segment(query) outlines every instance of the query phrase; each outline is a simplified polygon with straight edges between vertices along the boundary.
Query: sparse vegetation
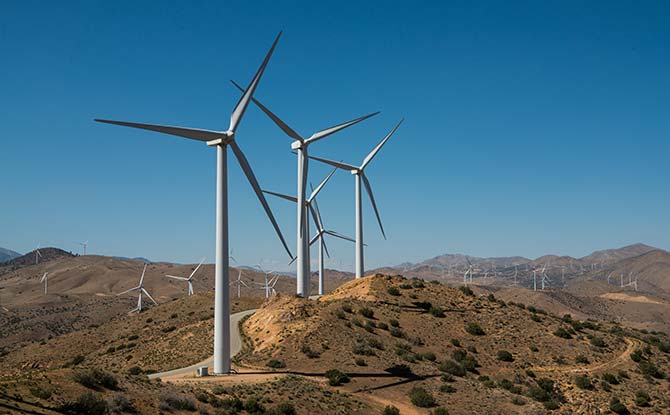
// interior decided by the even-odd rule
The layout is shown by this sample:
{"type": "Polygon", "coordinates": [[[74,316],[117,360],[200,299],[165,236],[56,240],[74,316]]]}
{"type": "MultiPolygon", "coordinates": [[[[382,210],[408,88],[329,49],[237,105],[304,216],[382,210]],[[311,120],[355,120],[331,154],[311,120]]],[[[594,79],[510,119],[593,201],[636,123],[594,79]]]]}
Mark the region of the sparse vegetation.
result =
{"type": "Polygon", "coordinates": [[[514,359],[513,355],[509,352],[505,350],[501,350],[497,352],[497,358],[499,361],[508,362],[512,362],[515,360],[514,359]]]}
{"type": "Polygon", "coordinates": [[[474,296],[474,293],[470,287],[466,286],[459,286],[458,289],[464,294],[468,296],[474,296]]]}
{"type": "Polygon", "coordinates": [[[649,395],[646,391],[640,390],[638,390],[635,395],[635,402],[637,406],[642,407],[646,407],[650,406],[650,403],[651,399],[649,395]]]}
{"type": "Polygon", "coordinates": [[[590,379],[587,375],[577,375],[574,380],[574,384],[579,388],[585,390],[591,390],[593,389],[593,385],[590,379]]]}
{"type": "Polygon", "coordinates": [[[387,290],[388,294],[392,295],[393,296],[400,296],[401,294],[398,288],[391,286],[393,287],[388,287],[387,290]]]}
{"type": "Polygon", "coordinates": [[[366,307],[359,309],[359,313],[366,318],[372,319],[373,317],[374,319],[374,311],[371,309],[367,307],[366,307]]]}
{"type": "Polygon", "coordinates": [[[104,414],[108,412],[109,408],[107,402],[98,394],[90,392],[86,392],[79,396],[75,401],[67,402],[60,406],[59,410],[64,413],[69,414],[80,414],[84,415],[95,414],[104,414]]]}
{"type": "Polygon", "coordinates": [[[575,362],[579,364],[587,364],[589,363],[589,359],[586,356],[582,355],[577,355],[575,358],[575,362]]]}
{"type": "Polygon", "coordinates": [[[473,322],[470,322],[466,324],[465,328],[466,332],[467,332],[472,335],[481,336],[485,335],[484,331],[478,324],[473,322]]]}
{"type": "Polygon", "coordinates": [[[553,334],[558,337],[566,339],[570,339],[573,337],[572,336],[565,328],[561,327],[559,327],[553,334]]]}
{"type": "Polygon", "coordinates": [[[400,412],[398,408],[394,406],[389,406],[391,405],[387,406],[386,406],[382,412],[382,415],[400,415],[400,412]]]}
{"type": "Polygon", "coordinates": [[[427,408],[435,406],[436,402],[433,396],[425,389],[421,387],[415,386],[410,391],[408,395],[412,404],[418,407],[427,408]]]}
{"type": "Polygon", "coordinates": [[[389,320],[389,325],[392,327],[397,327],[395,328],[399,327],[399,323],[398,320],[394,319],[390,319],[392,320],[389,320]]]}
{"type": "Polygon", "coordinates": [[[301,352],[311,359],[317,358],[321,357],[319,352],[312,349],[309,345],[305,344],[304,343],[301,347],[301,352]]]}
{"type": "Polygon", "coordinates": [[[435,307],[436,306],[431,306],[429,310],[429,312],[432,316],[440,318],[445,317],[445,315],[441,308],[435,307]]]}
{"type": "Polygon", "coordinates": [[[602,337],[594,336],[590,339],[591,346],[592,345],[596,347],[604,347],[606,346],[605,342],[602,337]]]}
{"type": "Polygon", "coordinates": [[[286,367],[285,361],[276,359],[270,359],[266,364],[267,367],[275,369],[284,368],[286,367]]]}
{"type": "Polygon", "coordinates": [[[617,397],[613,397],[610,402],[610,410],[615,413],[619,415],[626,415],[630,414],[630,412],[627,408],[617,397]]]}
{"type": "Polygon", "coordinates": [[[325,372],[325,376],[328,380],[329,384],[332,386],[339,386],[350,381],[350,379],[348,375],[344,373],[337,369],[331,369],[325,372]]]}
{"type": "Polygon", "coordinates": [[[118,381],[113,375],[100,369],[93,369],[91,370],[84,370],[76,372],[73,376],[73,380],[81,385],[91,389],[98,389],[103,388],[111,390],[116,390],[118,387],[118,381]]]}

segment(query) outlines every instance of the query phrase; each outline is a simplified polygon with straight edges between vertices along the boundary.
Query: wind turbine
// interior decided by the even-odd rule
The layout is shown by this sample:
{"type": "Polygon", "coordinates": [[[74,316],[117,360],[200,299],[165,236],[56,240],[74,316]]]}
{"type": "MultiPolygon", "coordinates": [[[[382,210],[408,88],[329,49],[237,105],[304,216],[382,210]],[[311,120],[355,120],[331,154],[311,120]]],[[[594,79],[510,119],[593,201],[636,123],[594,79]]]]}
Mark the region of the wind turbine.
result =
{"type": "Polygon", "coordinates": [[[35,250],[35,264],[37,265],[39,262],[39,258],[43,257],[42,256],[41,252],[39,250],[41,244],[38,243],[38,244],[35,250]]]}
{"type": "Polygon", "coordinates": [[[48,272],[45,272],[41,279],[40,278],[40,283],[44,283],[44,292],[45,296],[47,294],[48,284],[48,272]]]}
{"type": "Polygon", "coordinates": [[[355,270],[356,278],[362,278],[364,271],[364,244],[363,240],[361,180],[365,187],[373,208],[383,236],[385,240],[386,237],[376,204],[369,181],[365,174],[365,169],[383,146],[398,128],[403,121],[402,119],[381,141],[365,158],[360,166],[356,166],[340,162],[312,156],[308,157],[341,169],[350,171],[355,176],[355,192],[356,238],[356,265],[355,270]]]}
{"type": "Polygon", "coordinates": [[[230,285],[236,284],[237,286],[237,298],[240,298],[241,294],[241,286],[243,285],[248,288],[249,287],[247,283],[243,280],[241,279],[242,275],[242,271],[238,269],[238,275],[237,279],[231,282],[230,285]]]}
{"type": "Polygon", "coordinates": [[[165,277],[183,281],[186,281],[188,285],[188,294],[186,295],[190,296],[194,294],[193,286],[192,284],[192,280],[195,274],[200,267],[204,262],[206,258],[203,258],[196,268],[195,268],[189,276],[190,277],[182,277],[169,275],[165,275],[165,277]]]}
{"type": "Polygon", "coordinates": [[[81,245],[83,248],[83,255],[85,256],[86,254],[88,242],[88,240],[84,242],[79,242],[78,245],[81,245]]]}
{"type": "Polygon", "coordinates": [[[517,278],[518,272],[517,265],[514,266],[515,269],[514,274],[513,278],[514,276],[514,284],[517,285],[517,278]]]}
{"type": "Polygon", "coordinates": [[[549,286],[550,280],[547,274],[546,273],[546,265],[545,265],[542,270],[541,275],[541,286],[543,291],[545,288],[545,284],[549,286]]]}
{"type": "Polygon", "coordinates": [[[465,272],[464,275],[464,284],[466,284],[467,286],[468,280],[468,276],[469,278],[469,282],[472,282],[473,265],[472,264],[469,260],[469,259],[465,258],[468,263],[468,267],[465,272]]]}
{"type": "Polygon", "coordinates": [[[277,36],[258,70],[232,112],[228,131],[217,131],[169,126],[133,123],[120,121],[100,120],[95,121],[143,129],[183,137],[203,142],[217,149],[216,215],[215,297],[214,324],[214,374],[230,373],[230,333],[229,272],[228,249],[229,244],[228,231],[228,198],[227,175],[227,147],[231,148],[241,167],[264,209],[289,256],[293,258],[247,159],[235,140],[235,134],[254,92],[258,85],[280,37],[281,31],[277,36]]]}
{"type": "Polygon", "coordinates": [[[138,300],[137,307],[130,311],[132,312],[136,312],[140,313],[142,310],[142,298],[143,292],[155,305],[159,304],[155,301],[144,287],[143,283],[146,269],[148,264],[145,264],[143,271],[141,275],[140,281],[138,286],[131,288],[121,293],[117,294],[118,296],[134,291],[138,291],[138,300]]]}
{"type": "MultiPolygon", "coordinates": [[[[378,114],[379,112],[372,113],[316,132],[306,139],[290,127],[257,99],[252,98],[253,102],[287,135],[294,140],[291,145],[291,149],[297,152],[297,273],[297,294],[304,297],[309,296],[310,284],[310,275],[309,234],[308,230],[309,224],[307,209],[305,204],[306,198],[306,189],[308,174],[308,149],[310,144],[378,114]]],[[[244,91],[237,83],[231,81],[240,91],[244,91]]]]}

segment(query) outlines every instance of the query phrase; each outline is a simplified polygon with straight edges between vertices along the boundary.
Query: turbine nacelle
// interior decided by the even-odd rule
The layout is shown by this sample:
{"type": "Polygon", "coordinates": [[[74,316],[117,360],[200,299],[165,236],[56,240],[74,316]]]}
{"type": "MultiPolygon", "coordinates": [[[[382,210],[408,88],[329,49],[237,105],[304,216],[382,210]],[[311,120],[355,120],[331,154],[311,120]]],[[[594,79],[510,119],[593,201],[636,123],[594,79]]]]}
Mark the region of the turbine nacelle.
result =
{"type": "Polygon", "coordinates": [[[207,141],[206,143],[208,146],[227,145],[234,141],[235,133],[234,131],[225,131],[220,133],[223,137],[207,141]]]}

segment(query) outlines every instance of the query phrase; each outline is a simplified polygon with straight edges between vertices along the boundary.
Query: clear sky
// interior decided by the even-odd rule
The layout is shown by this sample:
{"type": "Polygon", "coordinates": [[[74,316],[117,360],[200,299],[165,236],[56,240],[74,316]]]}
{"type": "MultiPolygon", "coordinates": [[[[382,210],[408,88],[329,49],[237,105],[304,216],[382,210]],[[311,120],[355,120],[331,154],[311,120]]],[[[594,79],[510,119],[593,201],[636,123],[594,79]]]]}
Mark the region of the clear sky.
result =
{"type": "MultiPolygon", "coordinates": [[[[667,1],[437,2],[260,2],[4,1],[0,17],[0,169],[3,182],[0,203],[0,246],[24,252],[40,244],[78,250],[77,241],[89,240],[89,252],[194,263],[204,256],[213,262],[214,226],[215,151],[199,142],[92,122],[96,117],[224,130],[239,95],[228,79],[247,84],[279,29],[285,32],[255,95],[303,135],[379,109],[382,114],[313,145],[310,153],[357,164],[402,116],[406,121],[368,169],[389,240],[383,241],[366,198],[364,208],[368,267],[420,260],[449,251],[484,256],[562,254],[581,256],[598,249],[640,242],[670,249],[669,195],[670,170],[670,5],[667,1]]],[[[243,174],[230,156],[231,245],[239,262],[284,268],[287,258],[243,174]]],[[[295,194],[296,170],[289,139],[256,108],[251,105],[236,136],[264,188],[295,194]]],[[[327,227],[353,236],[353,177],[340,171],[323,191],[320,202],[327,227]]],[[[270,200],[287,240],[295,252],[295,206],[282,200],[270,200]]],[[[352,268],[354,249],[348,243],[331,240],[332,267],[352,268]]],[[[317,183],[329,169],[312,162],[310,179],[317,183]]]]}

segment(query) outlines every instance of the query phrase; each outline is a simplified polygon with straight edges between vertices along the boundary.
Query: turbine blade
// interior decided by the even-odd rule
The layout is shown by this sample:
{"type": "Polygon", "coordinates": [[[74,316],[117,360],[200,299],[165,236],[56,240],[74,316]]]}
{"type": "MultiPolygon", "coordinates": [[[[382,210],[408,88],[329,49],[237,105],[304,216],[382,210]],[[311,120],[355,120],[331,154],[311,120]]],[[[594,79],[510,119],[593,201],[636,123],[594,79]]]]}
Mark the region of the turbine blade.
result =
{"type": "Polygon", "coordinates": [[[204,262],[205,260],[205,258],[203,258],[196,268],[193,271],[187,279],[187,280],[191,280],[191,279],[193,276],[204,262]]]}
{"type": "MultiPolygon", "coordinates": [[[[277,116],[273,113],[258,100],[252,97],[251,99],[271,120],[282,130],[290,137],[302,142],[305,140],[296,132],[277,116]]],[[[238,84],[232,80],[230,81],[243,93],[246,91],[238,84]]]]}
{"type": "Polygon", "coordinates": [[[40,284],[42,281],[43,283],[46,278],[47,278],[48,272],[45,272],[41,279],[40,280],[40,284]]]}
{"type": "Polygon", "coordinates": [[[381,141],[365,158],[360,168],[363,169],[370,163],[375,156],[381,149],[399,127],[405,119],[401,119],[397,125],[384,137],[381,141]]]}
{"type": "Polygon", "coordinates": [[[326,244],[325,237],[323,240],[323,244],[324,250],[328,258],[330,258],[330,255],[326,244]]]}
{"type": "Polygon", "coordinates": [[[338,168],[334,167],[333,169],[323,180],[317,187],[316,189],[313,189],[311,194],[308,199],[309,202],[311,202],[321,190],[329,180],[338,168]]]}
{"type": "Polygon", "coordinates": [[[384,239],[386,239],[385,233],[379,213],[376,205],[371,186],[365,174],[361,173],[362,178],[364,185],[366,189],[372,205],[380,227],[384,239]]]}
{"type": "Polygon", "coordinates": [[[318,217],[311,203],[308,206],[313,219],[318,229],[317,229],[320,233],[323,229],[323,226],[318,217]]]}
{"type": "Polygon", "coordinates": [[[240,165],[257,196],[272,224],[281,242],[290,258],[294,258],[291,253],[278,225],[256,178],[245,156],[235,141],[233,141],[229,144],[232,149],[240,165]]]}
{"type": "Polygon", "coordinates": [[[335,231],[325,230],[324,233],[325,233],[332,236],[355,243],[355,239],[349,237],[336,232],[335,231]]]}
{"type": "Polygon", "coordinates": [[[292,196],[287,195],[274,192],[265,190],[263,190],[263,192],[274,196],[278,197],[297,203],[297,198],[292,196]]]}
{"type": "Polygon", "coordinates": [[[143,288],[141,288],[141,291],[148,296],[155,305],[159,305],[158,304],[148,292],[148,291],[143,288]]]}
{"type": "Polygon", "coordinates": [[[141,277],[139,285],[141,288],[143,285],[143,280],[145,275],[146,267],[147,269],[147,264],[145,264],[144,267],[141,277]]]}
{"type": "Polygon", "coordinates": [[[358,123],[380,113],[378,111],[371,114],[351,120],[328,128],[315,133],[309,138],[305,141],[308,143],[314,142],[321,139],[333,134],[343,129],[358,123]]]}
{"type": "Polygon", "coordinates": [[[321,216],[317,201],[318,200],[314,199],[311,204],[313,204],[315,210],[318,218],[319,219],[320,227],[322,228],[324,227],[323,224],[322,216],[321,216]]]}
{"type": "Polygon", "coordinates": [[[308,156],[308,158],[316,160],[333,166],[347,171],[358,170],[359,168],[355,166],[341,162],[326,159],[314,156],[308,156]]]}
{"type": "Polygon", "coordinates": [[[117,125],[141,129],[148,130],[181,137],[202,141],[208,141],[228,137],[220,132],[209,130],[197,129],[182,127],[160,125],[139,123],[100,119],[94,119],[94,121],[104,123],[117,125]]]}
{"type": "Polygon", "coordinates": [[[165,275],[165,277],[179,280],[185,281],[189,280],[187,278],[183,277],[169,275],[165,275]]]}
{"type": "Polygon", "coordinates": [[[270,49],[249,85],[236,105],[231,115],[230,125],[228,130],[234,132],[235,132],[253,95],[254,92],[258,85],[266,67],[272,55],[282,33],[280,30],[270,49]]]}
{"type": "Polygon", "coordinates": [[[319,231],[313,236],[309,243],[310,246],[315,243],[318,239],[318,238],[321,234],[321,232],[319,231]]]}
{"type": "Polygon", "coordinates": [[[136,290],[137,290],[141,287],[137,286],[139,287],[134,287],[123,292],[117,294],[117,296],[119,296],[130,292],[136,290]]]}

